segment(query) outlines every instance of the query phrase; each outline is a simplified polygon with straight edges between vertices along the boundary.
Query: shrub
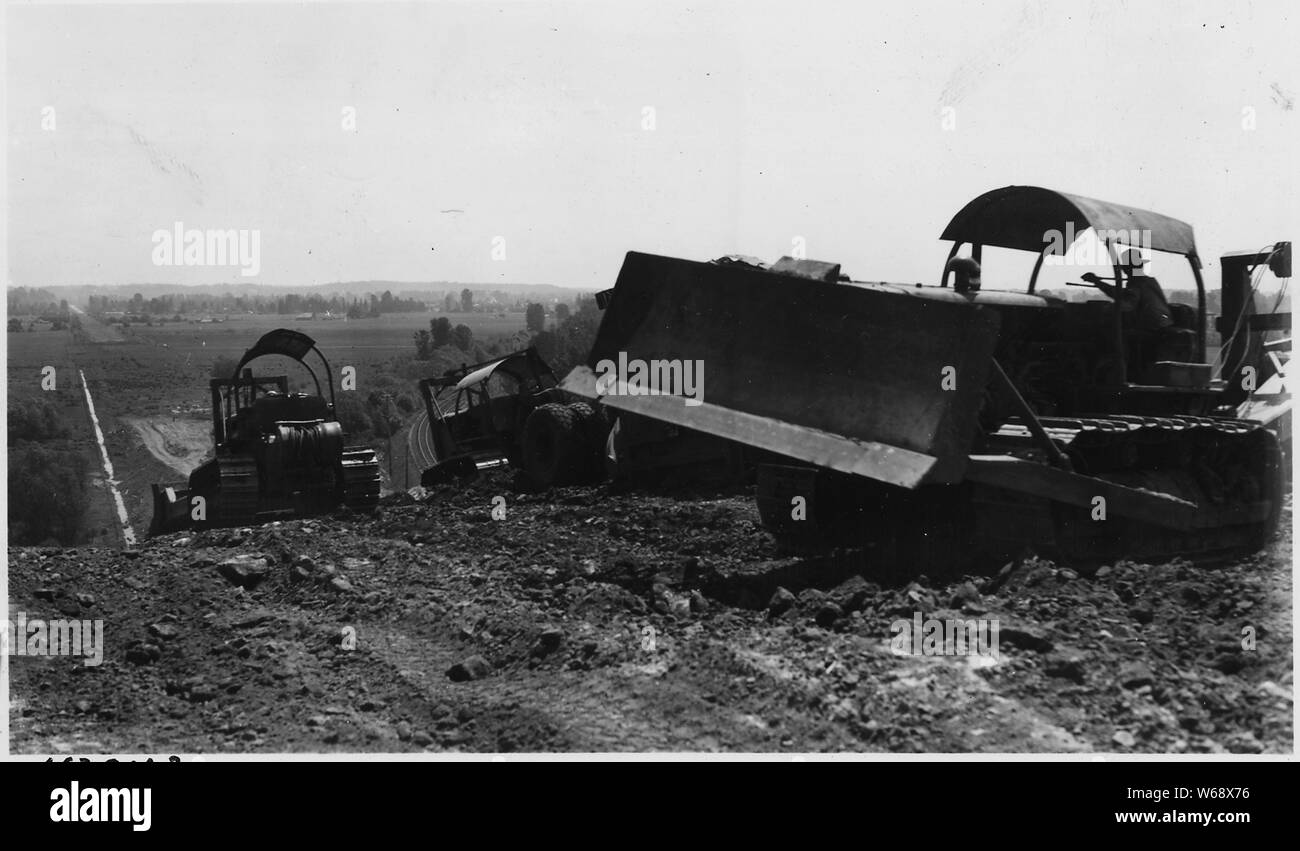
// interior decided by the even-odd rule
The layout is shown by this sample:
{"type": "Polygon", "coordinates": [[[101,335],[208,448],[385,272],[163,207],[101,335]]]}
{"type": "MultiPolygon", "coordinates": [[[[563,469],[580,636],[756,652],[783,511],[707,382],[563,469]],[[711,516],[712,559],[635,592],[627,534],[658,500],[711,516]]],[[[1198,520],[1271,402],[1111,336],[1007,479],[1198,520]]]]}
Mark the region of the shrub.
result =
{"type": "Polygon", "coordinates": [[[29,399],[12,399],[8,410],[7,431],[8,439],[11,445],[17,440],[44,440],[68,436],[68,427],[63,421],[57,409],[45,399],[37,398],[29,399]]]}
{"type": "Polygon", "coordinates": [[[24,444],[18,447],[9,447],[8,518],[10,543],[21,545],[40,544],[52,539],[66,545],[74,544],[87,503],[87,467],[85,459],[79,451],[51,449],[37,444],[24,444]]]}
{"type": "Polygon", "coordinates": [[[373,423],[365,402],[357,394],[350,392],[345,392],[338,395],[336,403],[336,413],[341,424],[346,432],[350,435],[355,436],[370,432],[373,428],[373,423]]]}

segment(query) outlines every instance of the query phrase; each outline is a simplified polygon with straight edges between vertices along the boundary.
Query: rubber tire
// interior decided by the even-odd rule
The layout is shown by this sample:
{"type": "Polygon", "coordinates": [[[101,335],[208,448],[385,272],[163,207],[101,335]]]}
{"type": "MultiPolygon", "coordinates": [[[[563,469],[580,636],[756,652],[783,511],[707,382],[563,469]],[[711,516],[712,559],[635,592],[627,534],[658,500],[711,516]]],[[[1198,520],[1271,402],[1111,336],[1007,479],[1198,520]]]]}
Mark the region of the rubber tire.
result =
{"type": "Polygon", "coordinates": [[[535,485],[546,488],[568,484],[578,481],[586,474],[590,452],[586,435],[587,421],[591,414],[591,407],[584,404],[565,405],[558,403],[546,403],[531,412],[526,422],[523,446],[525,470],[535,485]]]}
{"type": "Polygon", "coordinates": [[[588,474],[595,474],[600,467],[608,434],[611,427],[603,408],[584,401],[569,403],[568,406],[575,414],[590,456],[588,474]]]}

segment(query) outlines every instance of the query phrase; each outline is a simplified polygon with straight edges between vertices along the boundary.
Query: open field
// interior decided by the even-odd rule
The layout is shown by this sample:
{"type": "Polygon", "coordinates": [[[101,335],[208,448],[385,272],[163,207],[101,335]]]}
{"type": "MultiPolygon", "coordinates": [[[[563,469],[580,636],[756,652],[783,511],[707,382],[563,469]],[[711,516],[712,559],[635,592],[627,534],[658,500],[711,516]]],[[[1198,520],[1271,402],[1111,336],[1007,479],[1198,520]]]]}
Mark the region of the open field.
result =
{"type": "Polygon", "coordinates": [[[412,336],[416,331],[428,329],[430,321],[445,315],[454,325],[467,324],[478,340],[506,336],[525,330],[525,318],[523,313],[505,314],[504,319],[495,314],[431,313],[399,313],[361,320],[298,320],[291,316],[267,315],[231,316],[227,321],[202,324],[187,322],[149,326],[134,325],[127,329],[128,335],[153,344],[212,359],[219,355],[237,356],[263,333],[281,327],[300,331],[314,338],[332,362],[344,363],[347,357],[357,358],[361,352],[386,355],[411,353],[413,349],[412,336]]]}

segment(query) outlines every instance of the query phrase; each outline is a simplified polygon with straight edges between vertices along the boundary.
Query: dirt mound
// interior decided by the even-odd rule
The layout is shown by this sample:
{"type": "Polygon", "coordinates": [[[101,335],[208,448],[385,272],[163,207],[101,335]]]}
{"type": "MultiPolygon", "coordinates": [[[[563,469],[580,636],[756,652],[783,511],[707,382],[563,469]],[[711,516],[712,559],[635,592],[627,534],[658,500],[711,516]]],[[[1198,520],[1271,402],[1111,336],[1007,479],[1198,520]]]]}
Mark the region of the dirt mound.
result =
{"type": "Polygon", "coordinates": [[[500,473],[462,490],[440,489],[423,501],[394,497],[372,515],[353,514],[153,539],[136,551],[10,549],[11,603],[29,617],[99,618],[104,621],[104,662],[89,668],[75,658],[11,657],[12,748],[20,752],[715,750],[1061,751],[1290,752],[1292,744],[1290,524],[1268,552],[1226,567],[1118,564],[1089,575],[1036,559],[1010,565],[998,576],[892,585],[810,566],[824,587],[799,588],[799,565],[780,563],[747,495],[618,494],[601,487],[526,494],[500,473]],[[1000,650],[997,656],[896,654],[897,624],[915,619],[999,622],[1000,650]],[[772,570],[790,585],[742,606],[732,579],[772,570]]]}
{"type": "Polygon", "coordinates": [[[212,452],[211,426],[210,421],[184,418],[156,419],[132,417],[121,418],[134,429],[143,444],[154,457],[184,478],[212,452]]]}

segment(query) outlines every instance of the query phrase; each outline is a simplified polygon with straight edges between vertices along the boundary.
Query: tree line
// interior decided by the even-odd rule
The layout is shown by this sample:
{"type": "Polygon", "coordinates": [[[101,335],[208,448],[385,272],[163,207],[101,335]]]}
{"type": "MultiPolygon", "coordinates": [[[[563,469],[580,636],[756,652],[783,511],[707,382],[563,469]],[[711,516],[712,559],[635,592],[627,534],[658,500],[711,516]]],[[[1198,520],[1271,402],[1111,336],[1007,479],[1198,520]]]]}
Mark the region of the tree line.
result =
{"type": "Polygon", "coordinates": [[[15,545],[74,544],[81,529],[81,521],[88,504],[87,474],[88,466],[84,454],[69,442],[70,432],[62,414],[47,398],[18,398],[11,396],[8,408],[7,431],[9,449],[8,496],[8,527],[10,543],[15,545]]]}
{"type": "Polygon", "coordinates": [[[118,312],[140,315],[169,316],[198,313],[243,313],[293,315],[304,313],[329,313],[357,318],[391,313],[424,312],[428,309],[423,301],[413,298],[401,298],[386,290],[382,293],[356,297],[340,295],[328,297],[318,294],[253,295],[167,294],[146,299],[139,293],[126,297],[107,295],[91,295],[88,301],[89,312],[97,315],[118,312]]]}

